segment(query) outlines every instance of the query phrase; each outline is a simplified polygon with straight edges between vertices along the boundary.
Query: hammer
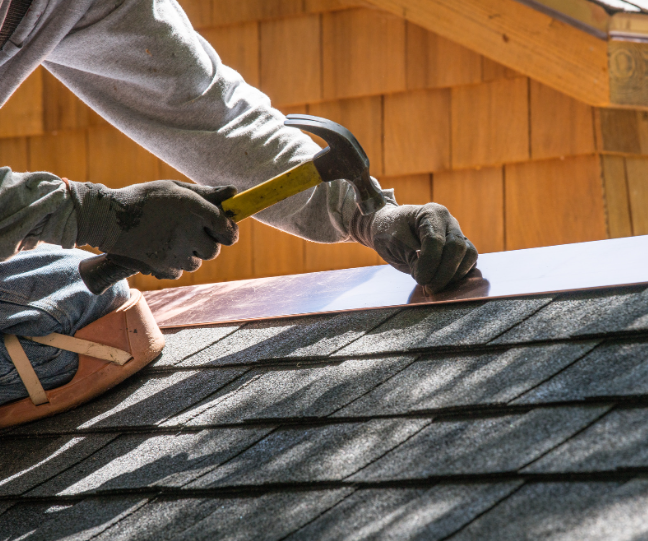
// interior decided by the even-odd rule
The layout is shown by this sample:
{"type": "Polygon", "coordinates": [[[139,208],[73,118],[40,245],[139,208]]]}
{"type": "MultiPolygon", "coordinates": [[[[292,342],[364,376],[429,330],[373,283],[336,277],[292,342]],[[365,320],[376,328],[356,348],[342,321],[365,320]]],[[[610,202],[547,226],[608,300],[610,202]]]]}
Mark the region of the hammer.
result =
{"type": "MultiPolygon", "coordinates": [[[[265,182],[236,195],[222,202],[221,206],[228,218],[237,223],[289,197],[321,183],[346,178],[354,188],[358,208],[363,215],[374,213],[386,204],[382,192],[372,180],[369,171],[369,161],[363,149],[351,132],[342,126],[329,120],[309,115],[288,115],[284,125],[301,129],[319,136],[327,142],[328,146],[315,155],[312,160],[303,163],[265,182]]],[[[128,258],[110,254],[103,254],[83,260],[79,265],[79,272],[85,284],[91,292],[98,295],[122,279],[130,277],[138,272],[128,266],[128,258]]]]}

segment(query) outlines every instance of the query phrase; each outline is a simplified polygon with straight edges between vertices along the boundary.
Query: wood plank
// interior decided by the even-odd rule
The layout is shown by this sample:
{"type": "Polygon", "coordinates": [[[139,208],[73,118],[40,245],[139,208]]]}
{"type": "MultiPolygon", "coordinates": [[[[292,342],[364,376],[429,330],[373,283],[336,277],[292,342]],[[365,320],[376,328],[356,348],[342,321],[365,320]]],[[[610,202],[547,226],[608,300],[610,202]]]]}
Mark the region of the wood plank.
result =
{"type": "Polygon", "coordinates": [[[187,15],[194,28],[199,29],[205,28],[213,26],[213,0],[177,0],[187,15]]]}
{"type": "Polygon", "coordinates": [[[303,8],[306,13],[318,13],[342,10],[357,7],[365,7],[369,5],[363,0],[304,0],[303,8]]]}
{"type": "Polygon", "coordinates": [[[26,137],[22,137],[20,138],[4,138],[0,139],[0,167],[8,166],[15,172],[25,172],[29,170],[28,161],[28,141],[26,137]]]}
{"type": "Polygon", "coordinates": [[[513,0],[397,0],[369,0],[371,4],[404,18],[442,36],[520,72],[564,93],[591,105],[604,105],[610,103],[607,48],[607,42],[513,0]]]}
{"type": "Polygon", "coordinates": [[[506,249],[510,250],[605,239],[607,235],[599,159],[595,155],[563,159],[540,161],[505,166],[505,221],[506,249]]]}
{"type": "Polygon", "coordinates": [[[90,108],[86,105],[50,73],[44,70],[43,72],[44,106],[44,129],[49,132],[59,130],[84,128],[88,126],[89,118],[90,108]]]}
{"type": "Polygon", "coordinates": [[[394,189],[394,195],[399,205],[423,205],[432,201],[432,182],[430,174],[422,174],[420,175],[413,175],[394,177],[381,177],[379,181],[383,189],[394,189]]]}
{"type": "Polygon", "coordinates": [[[252,219],[253,272],[253,277],[259,277],[292,274],[305,272],[304,255],[306,241],[300,238],[278,230],[252,219]]]}
{"type": "Polygon", "coordinates": [[[372,175],[378,176],[383,174],[382,97],[369,97],[323,102],[309,105],[309,114],[329,119],[342,125],[351,131],[364,149],[370,161],[370,170],[372,175]]]}
{"type": "Polygon", "coordinates": [[[599,151],[607,153],[617,153],[639,155],[648,155],[648,113],[629,109],[595,109],[595,122],[597,145],[599,151]]]}
{"type": "Polygon", "coordinates": [[[299,15],[303,13],[303,9],[302,0],[239,0],[235,2],[231,0],[212,0],[213,4],[213,17],[212,21],[214,26],[218,26],[245,22],[284,18],[299,15]]]}
{"type": "Polygon", "coordinates": [[[261,51],[260,60],[260,87],[271,99],[274,105],[287,105],[305,103],[321,100],[322,83],[321,64],[320,16],[316,15],[305,16],[260,23],[260,34],[261,51]]]}
{"type": "Polygon", "coordinates": [[[450,212],[459,222],[463,232],[474,244],[480,253],[503,251],[505,247],[504,242],[504,197],[503,170],[501,167],[471,169],[438,173],[433,176],[433,200],[447,207],[450,212]]]}
{"type": "Polygon", "coordinates": [[[432,172],[450,168],[450,89],[422,90],[390,95],[384,98],[384,173],[389,176],[432,172]]]}
{"type": "Polygon", "coordinates": [[[595,148],[593,111],[591,107],[535,81],[530,81],[531,152],[532,159],[540,159],[593,153],[595,148]]]}
{"type": "Polygon", "coordinates": [[[624,158],[619,156],[601,156],[601,166],[605,197],[608,233],[611,238],[627,237],[632,235],[632,224],[630,212],[629,198],[625,162],[624,158]]]}
{"type": "Polygon", "coordinates": [[[249,84],[258,87],[260,82],[259,49],[259,28],[258,23],[252,22],[201,31],[202,36],[215,48],[223,63],[239,72],[249,84]]]}
{"type": "Polygon", "coordinates": [[[635,235],[644,235],[648,234],[648,159],[642,158],[626,158],[626,167],[633,233],[635,235]]]}
{"type": "Polygon", "coordinates": [[[44,133],[43,104],[43,69],[39,68],[27,78],[0,110],[0,138],[9,137],[16,137],[34,135],[40,135],[44,133]]]}
{"type": "Polygon", "coordinates": [[[323,79],[323,99],[330,99],[365,96],[401,91],[406,89],[405,64],[405,21],[401,18],[378,10],[352,9],[322,15],[323,79]]]}
{"type": "Polygon", "coordinates": [[[406,28],[406,76],[408,89],[437,88],[477,83],[482,80],[482,57],[478,54],[419,26],[408,22],[406,28]]]}
{"type": "Polygon", "coordinates": [[[453,88],[451,100],[452,120],[452,168],[497,165],[508,162],[523,161],[529,159],[529,124],[528,79],[509,79],[469,86],[453,88]]]}
{"type": "Polygon", "coordinates": [[[112,188],[119,188],[142,182],[157,180],[159,172],[158,159],[113,127],[97,127],[88,129],[88,181],[100,183],[112,188]],[[115,164],[120,164],[117,170],[115,164]]]}
{"type": "Polygon", "coordinates": [[[587,0],[531,0],[537,2],[559,13],[578,24],[578,23],[595,30],[602,34],[607,34],[608,26],[613,18],[609,16],[603,7],[587,0]]]}
{"type": "Polygon", "coordinates": [[[482,78],[484,82],[488,82],[500,79],[508,79],[520,77],[524,77],[522,74],[497,62],[485,57],[482,57],[482,78]]]}
{"type": "Polygon", "coordinates": [[[86,130],[62,131],[55,134],[51,134],[29,138],[29,171],[45,171],[53,173],[60,177],[65,177],[75,181],[88,181],[87,146],[86,130]]]}
{"type": "Polygon", "coordinates": [[[383,264],[384,263],[374,250],[354,242],[350,243],[324,244],[315,243],[306,241],[305,245],[304,256],[304,272],[316,272],[328,270],[351,268],[383,264]]]}

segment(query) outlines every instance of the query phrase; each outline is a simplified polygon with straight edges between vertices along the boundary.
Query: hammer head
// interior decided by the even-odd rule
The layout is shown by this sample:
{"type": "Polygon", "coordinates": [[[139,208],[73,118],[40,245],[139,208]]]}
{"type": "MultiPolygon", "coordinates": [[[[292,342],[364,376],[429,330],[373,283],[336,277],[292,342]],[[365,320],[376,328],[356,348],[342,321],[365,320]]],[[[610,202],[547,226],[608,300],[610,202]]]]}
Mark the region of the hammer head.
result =
{"type": "Polygon", "coordinates": [[[287,116],[285,125],[298,128],[316,135],[327,141],[328,146],[314,157],[313,162],[323,181],[328,182],[339,179],[344,179],[350,182],[354,188],[358,207],[363,215],[371,214],[383,207],[386,203],[381,191],[371,178],[369,171],[369,160],[361,146],[351,132],[339,124],[326,119],[309,115],[291,115],[287,116]]]}

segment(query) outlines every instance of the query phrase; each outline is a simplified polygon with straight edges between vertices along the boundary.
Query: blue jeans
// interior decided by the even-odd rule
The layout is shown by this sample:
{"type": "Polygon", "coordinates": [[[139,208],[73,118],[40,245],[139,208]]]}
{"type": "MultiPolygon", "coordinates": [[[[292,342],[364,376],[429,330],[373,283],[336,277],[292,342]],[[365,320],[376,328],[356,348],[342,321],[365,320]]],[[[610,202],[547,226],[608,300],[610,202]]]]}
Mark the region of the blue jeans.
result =
{"type": "MultiPolygon", "coordinates": [[[[22,336],[42,336],[55,332],[69,335],[122,305],[130,297],[127,281],[120,282],[100,296],[95,296],[87,290],[78,273],[78,263],[92,254],[79,250],[67,250],[53,245],[42,245],[33,250],[21,252],[9,260],[0,263],[0,332],[22,336]]],[[[78,365],[77,354],[21,339],[21,343],[44,388],[51,389],[69,382],[76,372],[78,365]]],[[[0,339],[0,404],[28,396],[27,392],[6,351],[4,341],[0,339]]]]}

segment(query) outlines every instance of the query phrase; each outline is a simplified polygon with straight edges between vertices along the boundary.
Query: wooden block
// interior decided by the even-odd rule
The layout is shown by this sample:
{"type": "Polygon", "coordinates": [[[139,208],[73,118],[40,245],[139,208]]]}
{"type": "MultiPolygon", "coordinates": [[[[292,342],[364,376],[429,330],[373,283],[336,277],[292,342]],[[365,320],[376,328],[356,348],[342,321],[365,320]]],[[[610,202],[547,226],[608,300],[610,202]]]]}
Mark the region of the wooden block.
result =
{"type": "Polygon", "coordinates": [[[213,25],[213,12],[212,14],[213,4],[212,0],[177,0],[187,15],[194,28],[199,29],[209,27],[213,25]]]}
{"type": "Polygon", "coordinates": [[[86,130],[75,130],[73,131],[63,131],[51,134],[29,138],[29,171],[45,171],[53,173],[60,177],[66,177],[74,181],[88,181],[86,130]]]}
{"type": "Polygon", "coordinates": [[[530,81],[531,152],[532,159],[540,159],[593,153],[595,149],[593,111],[591,107],[537,82],[530,81]]]}
{"type": "Polygon", "coordinates": [[[329,119],[342,125],[351,131],[364,149],[370,161],[370,170],[373,176],[383,175],[382,122],[382,98],[378,96],[324,102],[309,105],[309,114],[329,119]]]}
{"type": "Polygon", "coordinates": [[[648,112],[626,109],[595,109],[595,122],[597,146],[599,151],[609,153],[618,153],[640,155],[648,155],[648,112]]]}
{"type": "Polygon", "coordinates": [[[633,235],[643,235],[648,234],[648,160],[644,158],[626,158],[626,167],[633,235]]]}
{"type": "Polygon", "coordinates": [[[321,63],[320,18],[317,14],[261,23],[260,32],[261,47],[260,62],[260,87],[271,99],[274,105],[287,105],[305,103],[321,100],[321,63]]]}
{"type": "Polygon", "coordinates": [[[450,169],[450,89],[442,90],[422,90],[385,96],[384,101],[384,174],[390,176],[430,172],[450,169]]]}
{"type": "Polygon", "coordinates": [[[43,106],[43,69],[39,68],[28,77],[0,110],[0,138],[9,137],[16,137],[34,135],[40,135],[44,133],[43,106]]]}
{"type": "Polygon", "coordinates": [[[420,175],[414,175],[398,177],[383,177],[379,179],[381,185],[383,189],[394,189],[394,195],[399,205],[423,205],[433,201],[432,196],[432,181],[429,174],[422,174],[420,175]]]}
{"type": "Polygon", "coordinates": [[[304,259],[305,240],[283,232],[252,219],[253,272],[253,276],[258,277],[293,274],[305,272],[304,259]]]}
{"type": "Polygon", "coordinates": [[[252,22],[201,31],[204,38],[215,48],[223,63],[239,72],[247,82],[253,86],[258,87],[260,82],[259,61],[259,30],[258,23],[252,22]]]}
{"type": "Polygon", "coordinates": [[[600,168],[600,163],[596,155],[555,160],[539,161],[505,166],[505,226],[506,250],[598,240],[607,238],[600,168]]]}
{"type": "Polygon", "coordinates": [[[88,129],[88,181],[104,184],[111,188],[119,188],[142,182],[157,180],[159,171],[157,158],[113,127],[98,127],[88,129]]]}
{"type": "Polygon", "coordinates": [[[323,74],[323,99],[331,99],[380,94],[405,90],[406,86],[405,69],[405,20],[378,10],[353,9],[323,14],[322,20],[323,74]]]}
{"type": "Polygon", "coordinates": [[[0,139],[0,167],[9,166],[14,172],[25,172],[29,170],[28,161],[28,144],[26,136],[19,138],[4,138],[0,139]]]}
{"type": "Polygon", "coordinates": [[[406,29],[407,35],[406,65],[407,89],[450,87],[454,86],[482,82],[482,57],[478,54],[450,41],[411,23],[407,23],[406,29]]]}
{"type": "Polygon", "coordinates": [[[435,174],[433,180],[433,200],[447,207],[450,212],[459,222],[463,232],[473,243],[480,253],[496,252],[504,250],[504,196],[503,171],[501,167],[453,171],[435,174]]]}
{"type": "Polygon", "coordinates": [[[529,156],[529,128],[528,79],[511,79],[476,85],[453,88],[451,101],[452,119],[452,168],[492,165],[527,160],[529,156]]]}
{"type": "Polygon", "coordinates": [[[303,13],[303,9],[302,0],[240,0],[236,1],[228,0],[213,0],[213,25],[218,26],[244,22],[257,21],[295,16],[303,13]]]}
{"type": "Polygon", "coordinates": [[[84,128],[88,126],[89,108],[57,79],[47,71],[43,71],[44,105],[44,122],[45,130],[49,132],[59,130],[84,128]]]}
{"type": "Polygon", "coordinates": [[[484,82],[489,82],[500,79],[507,79],[520,77],[524,77],[522,74],[495,61],[485,57],[482,57],[482,78],[484,82]]]}
{"type": "Polygon", "coordinates": [[[328,270],[351,268],[384,264],[375,251],[360,244],[355,243],[320,244],[306,241],[305,246],[305,268],[304,272],[316,272],[328,270]]]}
{"type": "Polygon", "coordinates": [[[604,189],[608,229],[609,236],[613,238],[632,236],[632,226],[629,202],[628,185],[626,175],[626,168],[624,158],[620,156],[601,156],[601,165],[604,189]]]}

